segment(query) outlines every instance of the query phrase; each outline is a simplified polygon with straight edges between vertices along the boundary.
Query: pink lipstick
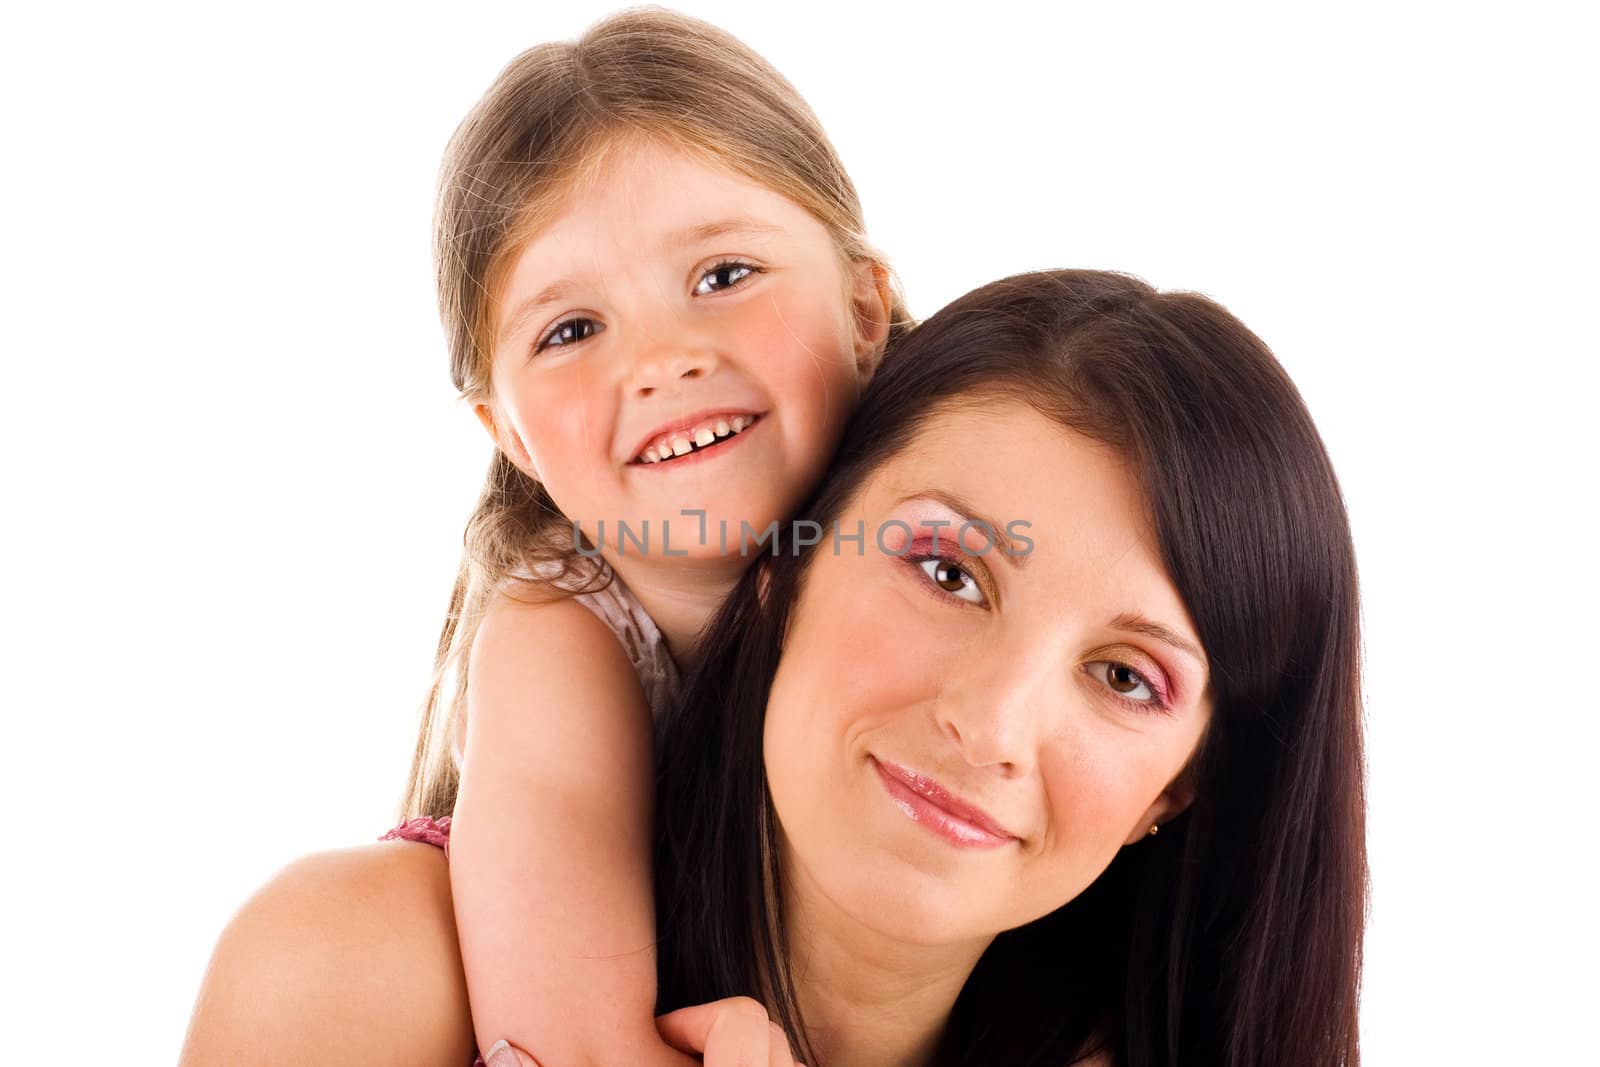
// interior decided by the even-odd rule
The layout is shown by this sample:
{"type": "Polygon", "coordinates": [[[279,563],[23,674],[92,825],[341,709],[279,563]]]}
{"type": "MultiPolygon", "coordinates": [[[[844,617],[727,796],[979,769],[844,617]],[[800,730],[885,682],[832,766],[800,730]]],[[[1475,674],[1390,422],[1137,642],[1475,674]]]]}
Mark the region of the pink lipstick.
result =
{"type": "Polygon", "coordinates": [[[972,848],[997,848],[1017,840],[1016,836],[1001,826],[980,809],[962,800],[933,780],[901,766],[869,757],[893,803],[909,818],[959,847],[972,848]]]}

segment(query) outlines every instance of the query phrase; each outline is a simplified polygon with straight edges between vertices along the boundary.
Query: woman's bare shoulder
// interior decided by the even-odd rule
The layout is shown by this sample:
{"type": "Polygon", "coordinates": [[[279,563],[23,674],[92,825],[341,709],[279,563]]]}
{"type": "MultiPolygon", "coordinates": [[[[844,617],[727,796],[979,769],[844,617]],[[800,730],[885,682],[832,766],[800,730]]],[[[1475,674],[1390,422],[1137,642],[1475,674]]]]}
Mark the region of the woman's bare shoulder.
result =
{"type": "Polygon", "coordinates": [[[221,934],[201,984],[181,1064],[226,1062],[232,1064],[373,1062],[430,1064],[470,1062],[473,1040],[454,924],[447,866],[441,850],[412,842],[391,842],[311,855],[288,865],[247,901],[221,934]]]}

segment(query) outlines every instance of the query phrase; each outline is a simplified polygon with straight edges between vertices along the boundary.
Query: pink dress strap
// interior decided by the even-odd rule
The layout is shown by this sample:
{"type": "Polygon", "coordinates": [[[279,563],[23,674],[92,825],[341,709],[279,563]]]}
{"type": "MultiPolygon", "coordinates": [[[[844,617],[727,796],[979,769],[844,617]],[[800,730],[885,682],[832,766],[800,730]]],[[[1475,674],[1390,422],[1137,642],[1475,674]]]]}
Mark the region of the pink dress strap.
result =
{"type": "Polygon", "coordinates": [[[403,840],[414,841],[439,847],[448,855],[448,850],[451,816],[438,817],[420,816],[409,820],[387,831],[379,840],[403,840]]]}

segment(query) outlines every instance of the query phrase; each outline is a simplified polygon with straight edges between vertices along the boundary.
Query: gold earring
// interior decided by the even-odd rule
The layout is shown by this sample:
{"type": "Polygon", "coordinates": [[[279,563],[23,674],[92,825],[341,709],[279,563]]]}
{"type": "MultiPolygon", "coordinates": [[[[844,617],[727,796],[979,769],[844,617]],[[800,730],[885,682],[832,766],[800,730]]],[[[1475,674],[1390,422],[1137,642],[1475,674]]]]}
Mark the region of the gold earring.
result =
{"type": "Polygon", "coordinates": [[[1153,836],[1153,835],[1157,834],[1159,828],[1159,824],[1152,824],[1149,829],[1148,834],[1153,836]]]}

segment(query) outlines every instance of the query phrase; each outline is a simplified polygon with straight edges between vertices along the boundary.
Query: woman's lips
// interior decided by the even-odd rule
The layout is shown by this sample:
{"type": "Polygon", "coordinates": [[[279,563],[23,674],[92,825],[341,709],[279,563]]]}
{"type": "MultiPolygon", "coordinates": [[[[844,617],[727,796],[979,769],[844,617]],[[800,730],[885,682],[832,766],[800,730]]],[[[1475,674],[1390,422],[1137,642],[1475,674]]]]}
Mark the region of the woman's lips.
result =
{"type": "Polygon", "coordinates": [[[868,756],[892,801],[906,816],[959,847],[976,848],[998,848],[1018,839],[977,808],[961,800],[932,780],[906,768],[868,756]]]}

